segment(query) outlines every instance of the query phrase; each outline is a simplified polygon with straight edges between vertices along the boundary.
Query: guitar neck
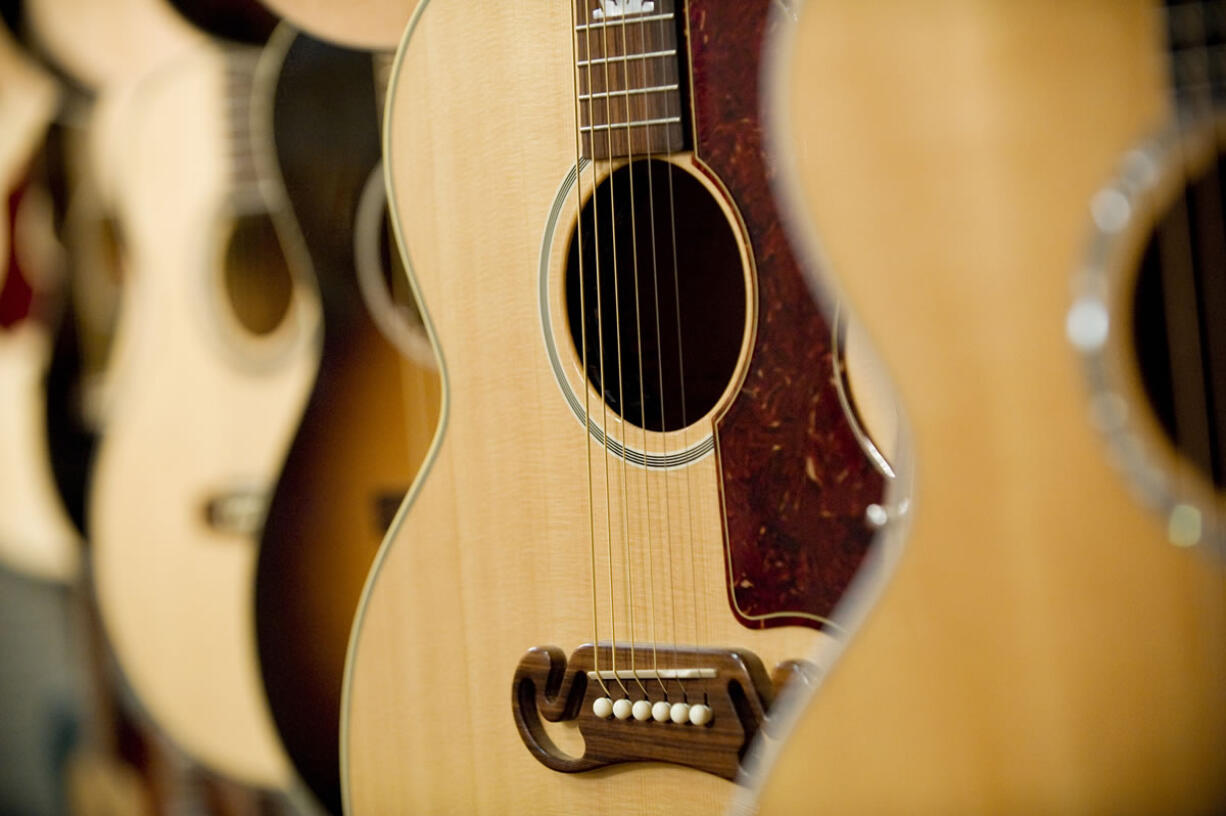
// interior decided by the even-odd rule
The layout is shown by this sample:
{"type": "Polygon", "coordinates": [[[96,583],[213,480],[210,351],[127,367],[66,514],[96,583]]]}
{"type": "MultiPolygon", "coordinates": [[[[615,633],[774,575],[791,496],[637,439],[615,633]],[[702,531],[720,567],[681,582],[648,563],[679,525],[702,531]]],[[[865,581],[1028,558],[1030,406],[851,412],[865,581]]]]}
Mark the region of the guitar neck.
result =
{"type": "Polygon", "coordinates": [[[584,3],[575,4],[575,50],[580,132],[583,158],[603,159],[673,153],[687,148],[689,139],[682,91],[684,72],[683,5],[671,0],[658,0],[654,3],[607,3],[595,9],[584,3]]]}

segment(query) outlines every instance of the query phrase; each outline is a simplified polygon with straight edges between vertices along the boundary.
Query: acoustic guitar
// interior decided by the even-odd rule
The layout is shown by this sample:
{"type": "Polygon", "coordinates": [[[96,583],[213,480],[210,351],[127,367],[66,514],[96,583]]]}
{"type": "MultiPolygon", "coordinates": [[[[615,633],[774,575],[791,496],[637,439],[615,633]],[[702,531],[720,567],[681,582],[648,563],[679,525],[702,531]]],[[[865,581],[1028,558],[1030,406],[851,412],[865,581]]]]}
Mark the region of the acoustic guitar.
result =
{"type": "Polygon", "coordinates": [[[207,45],[149,79],[132,124],[118,212],[129,260],[113,363],[116,368],[111,415],[96,458],[89,509],[95,591],[108,637],[127,681],[150,717],[188,754],[208,767],[251,785],[285,791],[293,779],[264,698],[254,642],[254,580],[258,539],[267,501],[306,398],[318,359],[319,308],[307,256],[294,228],[260,142],[268,94],[256,88],[258,49],[207,45]]]}
{"type": "Polygon", "coordinates": [[[786,700],[821,672],[817,649],[841,633],[833,611],[856,575],[881,573],[889,554],[870,547],[875,523],[888,523],[892,510],[880,504],[888,468],[850,406],[837,339],[784,232],[769,184],[777,164],[763,142],[759,71],[779,31],[768,0],[549,1],[525,5],[430,0],[419,4],[396,56],[385,131],[385,160],[398,242],[442,366],[443,415],[430,454],[373,566],[350,640],[342,724],[342,772],[348,813],[714,813],[726,807],[755,773],[755,755],[787,729],[786,700]]]}
{"type": "Polygon", "coordinates": [[[282,0],[265,0],[264,5],[303,31],[326,41],[354,48],[389,51],[395,49],[418,0],[282,0]]]}
{"type": "Polygon", "coordinates": [[[1222,563],[1221,435],[1223,234],[1221,191],[1220,63],[1210,60],[1226,39],[1222,3],[1113,2],[807,4],[777,73],[788,113],[772,132],[795,151],[795,168],[779,177],[821,230],[824,255],[889,366],[907,418],[909,455],[899,468],[914,484],[907,548],[897,573],[818,692],[763,788],[761,813],[1218,813],[1226,806],[1226,578],[1222,563]],[[1172,67],[1179,104],[1169,102],[1172,67]]]}
{"type": "Polygon", "coordinates": [[[339,743],[341,685],[349,633],[363,584],[379,546],[430,444],[438,420],[439,380],[432,350],[410,296],[399,306],[389,285],[407,290],[403,269],[392,269],[379,138],[379,111],[387,59],[329,45],[281,26],[267,47],[281,55],[272,113],[277,160],[286,192],[310,253],[323,311],[323,344],[318,376],[273,496],[261,538],[256,577],[256,619],[261,672],[281,738],[302,779],[331,811],[340,814],[339,743]]]}
{"type": "Polygon", "coordinates": [[[176,14],[166,0],[109,0],[105,5],[89,0],[21,0],[22,33],[30,48],[46,56],[65,78],[83,89],[98,89],[132,81],[183,52],[184,48],[202,42],[204,38],[176,14]]]}
{"type": "Polygon", "coordinates": [[[135,92],[139,78],[202,38],[170,10],[163,0],[121,0],[101,6],[79,0],[22,0],[5,4],[3,16],[41,68],[58,81],[61,99],[54,133],[47,148],[55,166],[53,194],[56,239],[63,245],[63,280],[57,298],[49,300],[44,316],[52,337],[49,362],[41,363],[45,430],[55,484],[75,528],[84,531],[86,485],[98,432],[106,416],[109,347],[116,320],[123,256],[122,243],[111,209],[115,179],[112,141],[122,141],[127,98],[135,92]]]}
{"type": "Polygon", "coordinates": [[[80,539],[65,511],[51,470],[45,425],[43,380],[52,351],[51,309],[63,285],[62,251],[55,236],[53,207],[41,142],[47,135],[60,98],[53,80],[22,52],[11,34],[0,26],[0,74],[4,75],[0,98],[0,190],[5,191],[5,212],[0,221],[0,251],[4,260],[0,274],[0,561],[10,569],[36,579],[68,583],[77,577],[80,539]]]}

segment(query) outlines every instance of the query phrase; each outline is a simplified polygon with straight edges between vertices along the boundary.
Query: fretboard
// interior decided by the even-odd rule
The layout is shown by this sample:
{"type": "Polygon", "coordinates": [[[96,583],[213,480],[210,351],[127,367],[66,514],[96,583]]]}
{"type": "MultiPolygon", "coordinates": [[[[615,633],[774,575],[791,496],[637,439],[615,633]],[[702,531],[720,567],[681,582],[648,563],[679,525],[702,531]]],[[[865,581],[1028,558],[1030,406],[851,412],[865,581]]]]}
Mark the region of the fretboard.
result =
{"type": "Polygon", "coordinates": [[[670,153],[685,149],[688,130],[683,102],[682,15],[677,12],[678,0],[576,0],[576,44],[580,137],[582,156],[591,160],[670,153]]]}
{"type": "Polygon", "coordinates": [[[1220,105],[1226,92],[1226,9],[1220,0],[1166,0],[1165,7],[1169,55],[1169,81],[1177,109],[1184,116],[1196,117],[1208,113],[1215,103],[1220,105]]]}
{"type": "Polygon", "coordinates": [[[251,197],[258,201],[261,171],[256,154],[256,147],[252,130],[254,76],[259,53],[258,49],[234,48],[225,54],[226,151],[229,161],[231,195],[238,201],[245,201],[251,197]]]}

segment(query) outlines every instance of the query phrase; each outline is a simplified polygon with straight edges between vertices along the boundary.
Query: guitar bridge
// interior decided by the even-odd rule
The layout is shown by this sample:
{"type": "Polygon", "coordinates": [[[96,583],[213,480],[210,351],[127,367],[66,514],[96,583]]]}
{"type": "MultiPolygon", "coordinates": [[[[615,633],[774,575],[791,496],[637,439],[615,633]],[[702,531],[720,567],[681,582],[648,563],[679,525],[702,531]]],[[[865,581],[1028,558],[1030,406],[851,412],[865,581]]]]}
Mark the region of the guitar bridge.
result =
{"type": "Polygon", "coordinates": [[[796,677],[810,682],[816,671],[811,664],[791,660],[779,665],[772,680],[755,654],[736,650],[635,646],[639,664],[647,654],[652,666],[623,668],[631,655],[629,644],[617,646],[621,666],[614,668],[612,644],[582,644],[568,660],[562,650],[553,646],[532,648],[521,659],[513,679],[512,704],[517,728],[528,749],[542,764],[561,772],[580,772],[619,763],[649,761],[676,763],[735,781],[745,753],[760,730],[770,733],[769,711],[779,689],[796,677]],[[573,757],[561,751],[547,734],[541,717],[551,722],[575,721],[586,746],[582,757],[573,757]]]}

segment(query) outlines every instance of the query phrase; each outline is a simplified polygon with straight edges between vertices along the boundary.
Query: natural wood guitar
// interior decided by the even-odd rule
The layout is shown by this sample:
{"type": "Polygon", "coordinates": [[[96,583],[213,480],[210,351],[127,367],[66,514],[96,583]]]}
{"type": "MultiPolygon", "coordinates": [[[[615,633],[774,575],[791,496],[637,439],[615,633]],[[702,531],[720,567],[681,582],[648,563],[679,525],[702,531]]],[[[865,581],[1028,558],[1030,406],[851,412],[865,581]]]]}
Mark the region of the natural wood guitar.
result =
{"type": "Polygon", "coordinates": [[[29,46],[45,56],[64,76],[83,88],[95,90],[134,80],[182,52],[185,46],[202,43],[204,37],[177,15],[166,0],[109,0],[104,4],[92,0],[20,0],[22,34],[29,46]]]}
{"type": "MultiPolygon", "coordinates": [[[[380,543],[429,446],[439,418],[439,379],[432,350],[414,308],[398,308],[386,281],[391,275],[381,257],[389,247],[377,110],[382,101],[375,70],[387,61],[368,52],[343,49],[296,33],[284,25],[268,45],[281,53],[273,110],[273,128],[281,177],[310,253],[323,309],[323,352],[314,388],[271,501],[262,537],[256,576],[256,615],[261,671],[281,737],[302,778],[332,812],[340,814],[339,741],[341,689],[349,633],[363,585],[380,543]]],[[[396,268],[393,283],[408,288],[402,269],[396,268]]]]}
{"type": "Polygon", "coordinates": [[[151,717],[179,745],[202,764],[253,785],[285,790],[293,778],[262,692],[254,640],[254,581],[258,536],[269,496],[317,366],[319,309],[305,250],[283,222],[289,215],[264,162],[254,127],[268,116],[252,102],[270,96],[254,89],[258,49],[206,47],[197,50],[147,83],[133,122],[118,213],[131,260],[114,354],[116,370],[111,416],[96,459],[89,509],[95,588],[105,627],[126,679],[151,717]]]}
{"type": "Polygon", "coordinates": [[[46,436],[55,484],[76,529],[84,531],[86,485],[99,429],[106,418],[109,346],[115,327],[123,262],[122,242],[111,207],[114,188],[123,181],[116,172],[117,143],[122,143],[128,101],[136,92],[140,79],[177,54],[203,40],[161,0],[118,0],[104,5],[78,0],[23,0],[6,4],[3,15],[31,55],[58,82],[60,99],[56,124],[46,147],[51,166],[55,236],[64,249],[59,296],[42,311],[52,337],[49,361],[41,364],[46,436]]]}
{"type": "Polygon", "coordinates": [[[266,5],[289,22],[306,32],[327,41],[358,48],[390,50],[395,49],[418,0],[264,0],[266,5]]]}
{"type": "Polygon", "coordinates": [[[783,233],[768,183],[776,164],[761,142],[759,70],[776,34],[768,0],[502,3],[431,0],[420,4],[396,56],[385,136],[392,209],[407,266],[443,367],[443,416],[432,450],[370,575],[351,641],[343,715],[342,770],[349,813],[714,813],[726,806],[753,773],[756,753],[787,727],[784,698],[821,671],[811,657],[840,630],[831,613],[854,576],[883,563],[868,547],[885,479],[847,403],[836,340],[783,233]]]}
{"type": "Polygon", "coordinates": [[[0,560],[11,569],[33,578],[69,583],[78,575],[80,539],[61,502],[51,469],[45,424],[43,379],[50,359],[52,339],[51,317],[63,286],[62,254],[54,232],[51,194],[41,142],[47,135],[58,104],[58,91],[53,80],[22,52],[10,33],[0,26],[0,132],[0,188],[5,195],[3,216],[0,220],[0,374],[0,560]]]}
{"type": "MultiPolygon", "coordinates": [[[[1203,326],[1210,361],[1223,312],[1202,287],[1222,284],[1219,130],[1209,104],[1186,109],[1180,128],[1169,105],[1162,6],[1112,2],[807,3],[779,74],[790,115],[779,122],[778,139],[796,146],[795,189],[821,231],[824,253],[893,373],[910,431],[911,456],[899,466],[915,483],[907,549],[897,573],[814,698],[762,793],[762,813],[1220,813],[1226,806],[1226,576],[1220,559],[1222,504],[1216,449],[1164,428],[1157,406],[1170,399],[1143,381],[1155,371],[1196,390],[1221,381],[1221,360],[1188,378],[1183,363],[1145,359],[1179,346],[1176,326],[1203,326]],[[1180,300],[1171,293],[1191,269],[1206,300],[1180,300]],[[1170,336],[1142,328],[1168,305],[1170,336]],[[1154,293],[1155,270],[1169,276],[1166,298],[1154,293]]],[[[1224,35],[1221,4],[1183,4],[1174,49],[1181,76],[1217,84],[1222,75],[1195,70],[1224,35]]],[[[1196,428],[1223,417],[1223,402],[1190,423],[1196,428]]]]}

